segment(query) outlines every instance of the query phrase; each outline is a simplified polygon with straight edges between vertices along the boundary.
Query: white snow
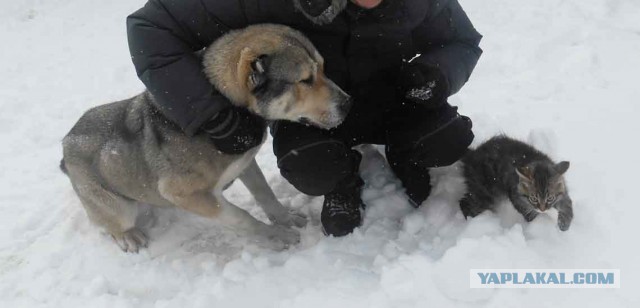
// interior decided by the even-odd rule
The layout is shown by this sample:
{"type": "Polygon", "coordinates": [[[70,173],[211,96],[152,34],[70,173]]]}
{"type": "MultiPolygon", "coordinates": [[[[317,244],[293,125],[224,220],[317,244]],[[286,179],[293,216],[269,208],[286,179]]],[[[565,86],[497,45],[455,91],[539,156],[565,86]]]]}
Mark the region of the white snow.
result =
{"type": "MultiPolygon", "coordinates": [[[[638,138],[640,54],[640,1],[614,0],[460,1],[483,36],[482,46],[485,52],[471,80],[451,101],[474,120],[477,143],[501,131],[531,142],[557,159],[571,160],[567,181],[575,206],[575,220],[569,232],[559,232],[553,216],[543,215],[528,225],[505,201],[497,214],[487,213],[465,222],[454,200],[461,194],[462,183],[455,166],[432,172],[437,184],[430,199],[418,210],[411,209],[399,185],[380,156],[368,150],[362,172],[368,185],[363,196],[369,206],[363,227],[345,238],[324,238],[317,223],[322,200],[300,194],[279,175],[269,144],[260,152],[259,162],[282,203],[309,214],[312,222],[302,232],[302,243],[283,252],[265,250],[247,242],[246,236],[217,228],[213,222],[176,210],[160,211],[157,224],[150,231],[151,247],[137,255],[125,254],[107,237],[90,224],[66,177],[58,169],[62,138],[85,110],[96,105],[132,96],[143,90],[128,56],[124,19],[145,1],[24,0],[0,3],[0,202],[0,307],[276,307],[498,307],[640,307],[638,249],[638,138]],[[469,289],[468,273],[470,268],[620,268],[622,288],[597,290],[499,289],[469,289]]],[[[225,195],[261,219],[266,219],[241,184],[235,184],[225,195]]]]}

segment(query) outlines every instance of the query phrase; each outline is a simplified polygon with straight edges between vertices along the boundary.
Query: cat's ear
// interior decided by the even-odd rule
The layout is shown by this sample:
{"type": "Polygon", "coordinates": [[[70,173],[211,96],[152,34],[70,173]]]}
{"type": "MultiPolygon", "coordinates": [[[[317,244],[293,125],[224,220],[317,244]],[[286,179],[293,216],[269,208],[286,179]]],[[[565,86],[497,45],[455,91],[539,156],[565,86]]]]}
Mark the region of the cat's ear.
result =
{"type": "Polygon", "coordinates": [[[522,167],[516,167],[515,170],[518,175],[522,180],[531,181],[532,177],[530,176],[532,175],[531,168],[527,167],[529,166],[526,166],[522,167]]]}
{"type": "Polygon", "coordinates": [[[554,169],[560,174],[564,174],[568,169],[570,165],[570,162],[566,161],[563,161],[555,165],[554,169]]]}

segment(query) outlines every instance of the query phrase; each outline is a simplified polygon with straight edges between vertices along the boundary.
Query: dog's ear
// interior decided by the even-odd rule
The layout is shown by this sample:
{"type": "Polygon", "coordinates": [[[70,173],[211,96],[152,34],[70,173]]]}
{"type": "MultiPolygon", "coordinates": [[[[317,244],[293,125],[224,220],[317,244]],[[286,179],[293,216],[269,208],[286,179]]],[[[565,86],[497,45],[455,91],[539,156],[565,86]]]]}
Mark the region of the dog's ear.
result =
{"type": "Polygon", "coordinates": [[[266,56],[257,54],[247,47],[242,50],[240,56],[237,69],[238,77],[248,88],[251,91],[263,84],[266,80],[266,67],[265,62],[266,56]]]}
{"type": "Polygon", "coordinates": [[[263,85],[266,80],[266,65],[265,60],[267,56],[265,55],[260,55],[250,63],[251,68],[251,72],[249,76],[249,81],[251,84],[253,90],[263,85]]]}

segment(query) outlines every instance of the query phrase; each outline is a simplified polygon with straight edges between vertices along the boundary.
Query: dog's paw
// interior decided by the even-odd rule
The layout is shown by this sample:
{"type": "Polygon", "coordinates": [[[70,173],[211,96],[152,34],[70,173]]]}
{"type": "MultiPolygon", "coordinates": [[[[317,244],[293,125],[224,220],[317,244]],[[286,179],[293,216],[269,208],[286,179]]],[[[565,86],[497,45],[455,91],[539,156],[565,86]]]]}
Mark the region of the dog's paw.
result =
{"type": "Polygon", "coordinates": [[[287,214],[282,217],[274,218],[270,220],[278,225],[289,227],[304,227],[307,223],[307,218],[304,214],[297,212],[293,211],[289,211],[287,214]]]}
{"type": "Polygon", "coordinates": [[[288,248],[300,242],[300,234],[296,230],[290,229],[284,226],[276,225],[271,225],[265,232],[261,233],[261,237],[260,241],[262,246],[266,246],[272,249],[277,250],[283,250],[288,248]]]}
{"type": "Polygon", "coordinates": [[[301,213],[297,212],[290,212],[290,219],[293,226],[298,227],[302,227],[306,226],[307,222],[307,216],[301,213]]]}
{"type": "Polygon", "coordinates": [[[139,229],[134,227],[126,231],[119,234],[112,234],[112,237],[118,246],[125,252],[134,253],[138,253],[140,248],[146,248],[148,244],[148,239],[146,235],[139,229]]]}

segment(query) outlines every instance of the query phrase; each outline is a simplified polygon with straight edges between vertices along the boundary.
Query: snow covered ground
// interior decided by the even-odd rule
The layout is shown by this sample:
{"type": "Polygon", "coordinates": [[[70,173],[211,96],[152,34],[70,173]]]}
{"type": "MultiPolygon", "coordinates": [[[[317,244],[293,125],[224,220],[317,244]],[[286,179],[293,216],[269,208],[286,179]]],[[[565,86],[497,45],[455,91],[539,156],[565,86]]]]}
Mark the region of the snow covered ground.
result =
{"type": "MultiPolygon", "coordinates": [[[[474,120],[477,143],[500,131],[531,142],[558,158],[572,161],[567,180],[575,205],[576,219],[567,233],[558,231],[553,217],[543,215],[528,225],[506,202],[497,214],[487,213],[466,222],[454,202],[462,191],[456,167],[434,171],[437,185],[431,198],[417,211],[410,208],[399,185],[378,155],[368,151],[361,170],[368,184],[363,196],[369,205],[364,226],[351,235],[340,239],[322,237],[318,222],[321,200],[299,194],[279,176],[269,144],[260,152],[259,161],[282,203],[309,214],[311,222],[302,232],[302,243],[285,252],[268,251],[246,242],[245,237],[216,227],[213,222],[176,210],[159,211],[158,224],[150,230],[152,245],[138,255],[125,254],[90,224],[66,177],[57,169],[61,153],[60,140],[86,108],[133,95],[144,89],[134,73],[127,50],[124,17],[142,5],[144,0],[97,1],[93,0],[7,0],[0,2],[0,280],[0,306],[99,307],[334,307],[339,305],[347,307],[550,307],[640,307],[640,267],[637,261],[640,210],[637,197],[640,148],[637,144],[640,86],[640,2],[632,0],[539,0],[535,1],[461,0],[478,30],[485,36],[482,45],[485,52],[469,84],[451,101],[474,120]],[[605,290],[469,289],[469,268],[621,268],[622,288],[605,290]]],[[[258,217],[265,218],[241,184],[236,184],[226,194],[258,217]]]]}

